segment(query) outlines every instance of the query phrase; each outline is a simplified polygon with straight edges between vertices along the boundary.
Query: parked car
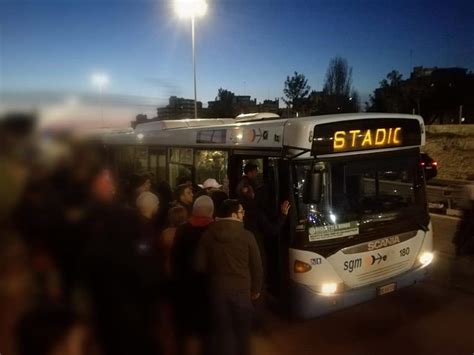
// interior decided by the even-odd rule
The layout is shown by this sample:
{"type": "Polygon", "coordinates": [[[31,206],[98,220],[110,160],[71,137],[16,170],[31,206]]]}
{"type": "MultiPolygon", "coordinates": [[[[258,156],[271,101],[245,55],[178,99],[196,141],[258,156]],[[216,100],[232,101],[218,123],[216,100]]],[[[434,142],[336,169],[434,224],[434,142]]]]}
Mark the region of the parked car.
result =
{"type": "Polygon", "coordinates": [[[425,176],[426,180],[429,180],[437,176],[437,165],[439,164],[426,153],[421,153],[420,159],[420,163],[422,167],[424,167],[425,176]]]}

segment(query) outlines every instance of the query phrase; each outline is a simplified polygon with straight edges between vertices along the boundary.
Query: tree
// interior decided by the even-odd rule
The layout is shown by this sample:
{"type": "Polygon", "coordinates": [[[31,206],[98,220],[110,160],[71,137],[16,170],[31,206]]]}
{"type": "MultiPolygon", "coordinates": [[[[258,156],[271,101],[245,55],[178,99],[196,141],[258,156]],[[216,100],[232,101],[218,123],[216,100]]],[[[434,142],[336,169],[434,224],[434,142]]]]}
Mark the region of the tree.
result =
{"type": "MultiPolygon", "coordinates": [[[[392,71],[388,73],[386,77],[389,81],[389,86],[392,87],[397,87],[401,85],[403,81],[403,79],[402,81],[403,75],[398,72],[399,71],[393,70],[392,71]]],[[[386,81],[385,78],[384,81],[386,81]]]]}
{"type": "Polygon", "coordinates": [[[298,112],[303,106],[311,88],[307,83],[308,81],[304,74],[300,74],[295,71],[293,77],[287,76],[285,83],[283,91],[286,96],[282,98],[285,103],[295,111],[298,112]]]}
{"type": "Polygon", "coordinates": [[[329,66],[326,73],[326,78],[325,83],[323,87],[323,92],[327,95],[341,96],[349,98],[351,93],[352,85],[352,69],[348,65],[347,60],[341,57],[336,57],[331,60],[329,66]]]}
{"type": "Polygon", "coordinates": [[[380,112],[411,113],[421,114],[427,125],[436,122],[442,123],[447,122],[451,123],[459,121],[460,106],[462,105],[466,121],[469,121],[469,115],[472,110],[472,104],[474,96],[474,75],[463,68],[441,68],[433,70],[428,74],[424,73],[418,75],[415,70],[409,79],[403,80],[402,76],[396,69],[389,72],[370,97],[370,102],[366,103],[367,111],[380,112]]]}
{"type": "Polygon", "coordinates": [[[211,117],[234,117],[235,114],[233,106],[235,94],[227,89],[219,88],[217,95],[215,99],[215,103],[209,115],[211,117]]]}
{"type": "Polygon", "coordinates": [[[352,68],[348,65],[347,60],[341,57],[334,57],[330,62],[326,73],[326,77],[324,85],[320,111],[324,114],[330,113],[359,112],[359,95],[352,87],[352,68]]]}
{"type": "Polygon", "coordinates": [[[353,90],[350,98],[348,99],[352,102],[351,103],[353,110],[353,112],[360,112],[360,96],[358,92],[359,91],[353,90]]]}
{"type": "Polygon", "coordinates": [[[371,104],[366,104],[367,111],[378,112],[409,113],[411,105],[409,101],[410,94],[408,88],[405,84],[402,74],[395,70],[391,70],[380,83],[380,87],[376,89],[369,99],[371,104]]]}

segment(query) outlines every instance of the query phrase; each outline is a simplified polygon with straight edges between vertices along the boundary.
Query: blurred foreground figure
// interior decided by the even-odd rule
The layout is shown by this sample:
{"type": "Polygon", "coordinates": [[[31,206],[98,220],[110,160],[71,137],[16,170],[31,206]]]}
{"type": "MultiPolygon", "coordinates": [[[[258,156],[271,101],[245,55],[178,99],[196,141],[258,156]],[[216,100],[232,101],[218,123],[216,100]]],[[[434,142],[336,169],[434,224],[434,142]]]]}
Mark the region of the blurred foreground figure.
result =
{"type": "Polygon", "coordinates": [[[463,215],[455,236],[453,242],[456,248],[456,253],[459,255],[474,254],[474,185],[468,185],[464,187],[466,199],[465,200],[462,207],[463,215]]]}
{"type": "Polygon", "coordinates": [[[140,235],[138,238],[138,250],[141,255],[152,255],[156,254],[156,242],[159,232],[154,219],[158,211],[160,203],[157,196],[150,192],[142,192],[138,197],[136,203],[140,228],[140,235]]]}
{"type": "Polygon", "coordinates": [[[188,222],[178,227],[172,249],[172,272],[176,287],[176,293],[175,304],[179,354],[185,354],[185,348],[190,336],[197,336],[201,342],[202,354],[208,354],[209,315],[208,292],[208,286],[206,278],[195,270],[195,261],[196,251],[203,233],[207,230],[208,226],[213,222],[214,207],[212,199],[208,196],[199,196],[194,203],[192,215],[188,222]]]}
{"type": "Polygon", "coordinates": [[[44,307],[30,312],[23,318],[18,327],[17,338],[19,355],[88,355],[94,352],[89,328],[87,324],[82,321],[70,310],[60,307],[44,307]]]}
{"type": "Polygon", "coordinates": [[[27,246],[22,239],[14,223],[13,214],[24,192],[31,163],[31,142],[35,124],[35,117],[31,115],[19,114],[8,114],[0,118],[0,353],[5,354],[15,354],[15,326],[24,313],[31,305],[34,296],[33,275],[27,246]]]}
{"type": "Polygon", "coordinates": [[[148,269],[148,259],[140,254],[136,239],[142,235],[139,221],[134,211],[120,206],[109,194],[94,194],[87,220],[89,240],[81,266],[83,272],[83,282],[92,300],[93,312],[95,316],[98,329],[98,334],[103,346],[105,354],[115,355],[126,354],[157,354],[156,349],[151,332],[150,315],[159,281],[158,271],[148,269]]]}
{"type": "Polygon", "coordinates": [[[30,265],[28,252],[26,247],[22,241],[13,231],[2,229],[0,232],[0,347],[3,353],[15,353],[15,329],[18,322],[34,300],[33,275],[30,265]]]}
{"type": "Polygon", "coordinates": [[[21,196],[27,180],[32,160],[34,159],[33,152],[33,137],[36,124],[36,117],[33,115],[17,113],[13,113],[0,117],[0,225],[4,226],[11,222],[12,213],[21,196]]]}
{"type": "Polygon", "coordinates": [[[208,273],[211,284],[211,310],[213,354],[218,355],[245,355],[250,353],[250,340],[253,312],[252,299],[258,299],[262,288],[263,272],[259,249],[253,234],[244,228],[243,219],[245,212],[241,204],[236,200],[225,200],[221,206],[219,215],[223,216],[210,226],[201,239],[196,256],[196,268],[208,273]]]}

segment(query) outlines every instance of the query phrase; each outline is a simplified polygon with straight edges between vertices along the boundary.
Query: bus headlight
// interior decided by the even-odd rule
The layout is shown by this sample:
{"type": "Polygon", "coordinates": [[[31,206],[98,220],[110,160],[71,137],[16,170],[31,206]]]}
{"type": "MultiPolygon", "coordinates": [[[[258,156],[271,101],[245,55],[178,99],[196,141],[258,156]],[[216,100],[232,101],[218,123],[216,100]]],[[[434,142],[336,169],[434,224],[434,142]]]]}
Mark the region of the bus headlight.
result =
{"type": "Polygon", "coordinates": [[[423,252],[419,257],[419,261],[422,265],[422,267],[424,267],[428,265],[433,261],[434,255],[433,253],[429,252],[423,252]]]}
{"type": "Polygon", "coordinates": [[[323,283],[321,287],[321,293],[325,295],[331,295],[335,293],[336,293],[338,287],[337,283],[323,283]]]}

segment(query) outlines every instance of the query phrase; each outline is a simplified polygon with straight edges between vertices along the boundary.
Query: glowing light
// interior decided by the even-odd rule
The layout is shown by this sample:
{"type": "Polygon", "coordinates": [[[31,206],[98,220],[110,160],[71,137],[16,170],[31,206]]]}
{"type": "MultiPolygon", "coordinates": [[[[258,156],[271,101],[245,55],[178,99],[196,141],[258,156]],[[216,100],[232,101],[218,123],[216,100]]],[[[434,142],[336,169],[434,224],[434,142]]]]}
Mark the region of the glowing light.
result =
{"type": "Polygon", "coordinates": [[[191,18],[204,16],[206,14],[208,5],[205,0],[174,0],[174,9],[177,15],[181,18],[191,18]]]}
{"type": "Polygon", "coordinates": [[[304,273],[310,271],[312,267],[309,264],[299,260],[295,260],[294,265],[294,272],[297,273],[304,273]]]}
{"type": "Polygon", "coordinates": [[[333,146],[334,150],[354,149],[354,148],[358,149],[366,147],[370,148],[372,147],[379,146],[383,147],[386,146],[401,145],[401,141],[400,137],[402,133],[402,127],[397,127],[395,128],[383,128],[363,130],[336,131],[333,136],[333,146]]]}
{"type": "Polygon", "coordinates": [[[138,139],[141,140],[144,138],[144,134],[142,133],[138,133],[137,136],[138,139]]]}
{"type": "Polygon", "coordinates": [[[423,267],[427,266],[428,265],[432,262],[434,258],[434,254],[430,252],[425,252],[419,256],[419,260],[423,267]]]}
{"type": "Polygon", "coordinates": [[[93,84],[100,88],[101,89],[109,83],[109,77],[105,74],[94,74],[91,79],[93,84]]]}
{"type": "Polygon", "coordinates": [[[330,295],[336,293],[337,289],[337,284],[335,283],[326,283],[322,284],[321,292],[326,295],[330,295]]]}
{"type": "Polygon", "coordinates": [[[331,220],[333,223],[336,223],[337,218],[335,217],[337,216],[332,213],[331,212],[329,216],[331,220]]]}

